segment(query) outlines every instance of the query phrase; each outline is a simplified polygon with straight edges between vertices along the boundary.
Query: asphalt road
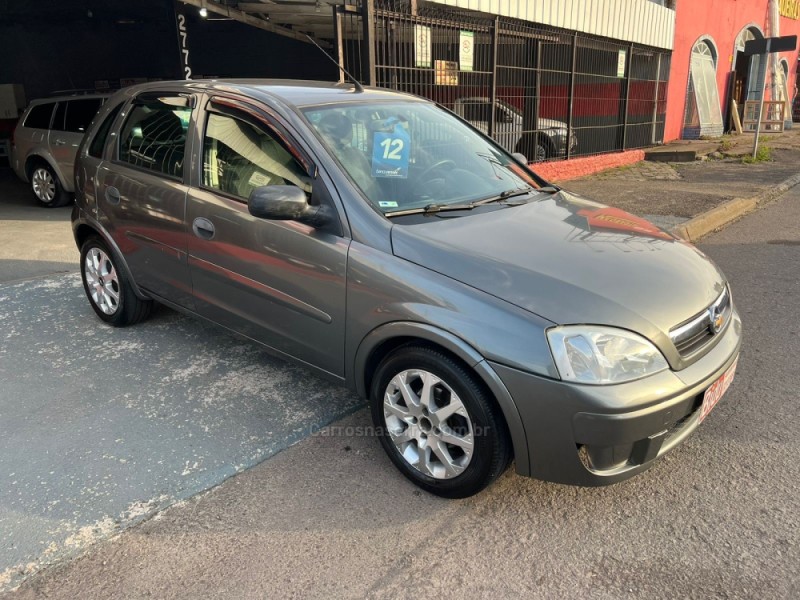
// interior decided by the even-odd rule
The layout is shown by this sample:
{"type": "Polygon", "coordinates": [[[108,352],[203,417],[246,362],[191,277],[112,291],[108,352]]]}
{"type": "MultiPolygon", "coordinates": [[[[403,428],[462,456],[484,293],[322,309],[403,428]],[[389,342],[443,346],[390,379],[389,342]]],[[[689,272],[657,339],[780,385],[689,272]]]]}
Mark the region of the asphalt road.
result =
{"type": "Polygon", "coordinates": [[[700,246],[720,264],[732,282],[734,298],[743,316],[746,336],[736,379],[726,396],[695,434],[642,475],[613,487],[586,489],[546,484],[507,473],[492,488],[472,499],[448,502],[420,492],[396,473],[374,439],[359,435],[358,428],[369,424],[365,410],[340,421],[327,435],[315,435],[210,491],[181,503],[113,539],[93,546],[83,557],[28,580],[19,591],[18,598],[127,598],[400,597],[669,598],[797,598],[800,594],[800,499],[798,495],[800,440],[800,405],[797,392],[797,358],[800,348],[800,187],[784,198],[707,239],[700,246]]]}

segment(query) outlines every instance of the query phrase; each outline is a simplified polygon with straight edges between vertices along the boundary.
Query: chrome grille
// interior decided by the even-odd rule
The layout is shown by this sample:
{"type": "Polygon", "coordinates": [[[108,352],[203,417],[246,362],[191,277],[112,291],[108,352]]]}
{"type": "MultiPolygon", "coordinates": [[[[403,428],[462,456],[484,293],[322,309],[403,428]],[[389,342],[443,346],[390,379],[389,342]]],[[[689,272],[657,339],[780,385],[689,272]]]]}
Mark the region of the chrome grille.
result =
{"type": "Polygon", "coordinates": [[[670,336],[676,348],[682,357],[687,357],[701,349],[724,330],[730,320],[731,312],[731,297],[727,286],[717,299],[707,308],[671,330],[670,336]]]}

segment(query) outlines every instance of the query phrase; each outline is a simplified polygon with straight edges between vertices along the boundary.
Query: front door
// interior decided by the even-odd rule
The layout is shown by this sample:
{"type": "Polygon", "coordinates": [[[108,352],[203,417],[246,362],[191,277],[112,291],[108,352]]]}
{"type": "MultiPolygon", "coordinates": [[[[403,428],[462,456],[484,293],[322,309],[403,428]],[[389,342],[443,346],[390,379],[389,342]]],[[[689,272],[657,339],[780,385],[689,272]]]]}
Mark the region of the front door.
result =
{"type": "Polygon", "coordinates": [[[97,177],[97,195],[100,214],[109,216],[101,220],[124,255],[135,281],[139,286],[160,297],[183,306],[191,307],[191,285],[187,261],[187,232],[185,214],[188,187],[184,182],[184,165],[188,162],[187,135],[192,113],[192,98],[177,94],[148,92],[137,97],[128,108],[118,136],[118,149],[110,167],[105,162],[99,167],[97,177]]]}
{"type": "Polygon", "coordinates": [[[338,226],[318,229],[293,221],[272,221],[254,217],[248,212],[247,199],[254,188],[272,185],[294,185],[308,191],[311,204],[331,201],[323,173],[312,179],[308,174],[308,165],[301,165],[296,158],[300,154],[280,124],[255,110],[246,113],[209,103],[201,149],[203,166],[198,188],[190,191],[187,212],[187,225],[193,229],[189,244],[189,261],[197,312],[211,320],[263,343],[277,351],[303,361],[336,376],[344,375],[345,276],[349,240],[341,236],[338,226]]]}

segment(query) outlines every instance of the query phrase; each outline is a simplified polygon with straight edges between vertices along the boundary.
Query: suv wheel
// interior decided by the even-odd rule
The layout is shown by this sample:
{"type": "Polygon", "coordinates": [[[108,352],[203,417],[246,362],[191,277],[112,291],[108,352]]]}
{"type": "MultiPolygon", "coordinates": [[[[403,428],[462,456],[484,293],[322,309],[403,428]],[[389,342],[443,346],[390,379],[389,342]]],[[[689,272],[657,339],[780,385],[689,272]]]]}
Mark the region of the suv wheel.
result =
{"type": "Polygon", "coordinates": [[[540,143],[536,145],[534,162],[541,162],[545,161],[548,157],[548,151],[544,144],[540,143]]]}
{"type": "Polygon", "coordinates": [[[116,258],[102,239],[97,236],[91,236],[83,244],[81,250],[81,272],[84,289],[92,307],[99,318],[105,322],[118,327],[135,324],[148,316],[152,308],[152,301],[144,301],[137,297],[124,272],[115,266],[116,258]]]}
{"type": "Polygon", "coordinates": [[[411,345],[400,348],[383,360],[374,375],[370,399],[373,421],[380,434],[380,441],[395,466],[410,480],[430,493],[447,498],[462,498],[476,494],[494,481],[507,467],[511,459],[510,441],[504,420],[495,402],[477,381],[475,375],[460,363],[445,353],[428,347],[411,345]]]}
{"type": "Polygon", "coordinates": [[[49,165],[40,162],[35,165],[30,178],[31,184],[31,188],[37,200],[41,206],[49,208],[58,207],[68,204],[70,200],[70,196],[64,189],[53,170],[49,165]]]}

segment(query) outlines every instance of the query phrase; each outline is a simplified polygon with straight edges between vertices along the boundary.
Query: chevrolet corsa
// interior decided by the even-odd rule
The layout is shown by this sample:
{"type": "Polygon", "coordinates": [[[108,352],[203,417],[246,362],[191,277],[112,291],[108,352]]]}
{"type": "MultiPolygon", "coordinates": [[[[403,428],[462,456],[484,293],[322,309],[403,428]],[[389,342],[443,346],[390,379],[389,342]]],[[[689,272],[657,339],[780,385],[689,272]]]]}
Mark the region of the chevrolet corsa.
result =
{"type": "Polygon", "coordinates": [[[643,471],[697,428],[728,387],[735,372],[742,328],[724,275],[701,251],[632,215],[581,198],[542,181],[519,155],[512,155],[464,121],[427,100],[395,92],[336,84],[280,81],[161,82],[130,87],[108,99],[94,120],[78,152],[73,226],[86,293],[99,319],[118,327],[144,320],[155,302],[212,321],[357,392],[369,401],[376,432],[391,461],[407,478],[431,493],[450,498],[469,496],[486,487],[514,461],[518,473],[554,482],[591,486],[614,483],[643,471]]]}

